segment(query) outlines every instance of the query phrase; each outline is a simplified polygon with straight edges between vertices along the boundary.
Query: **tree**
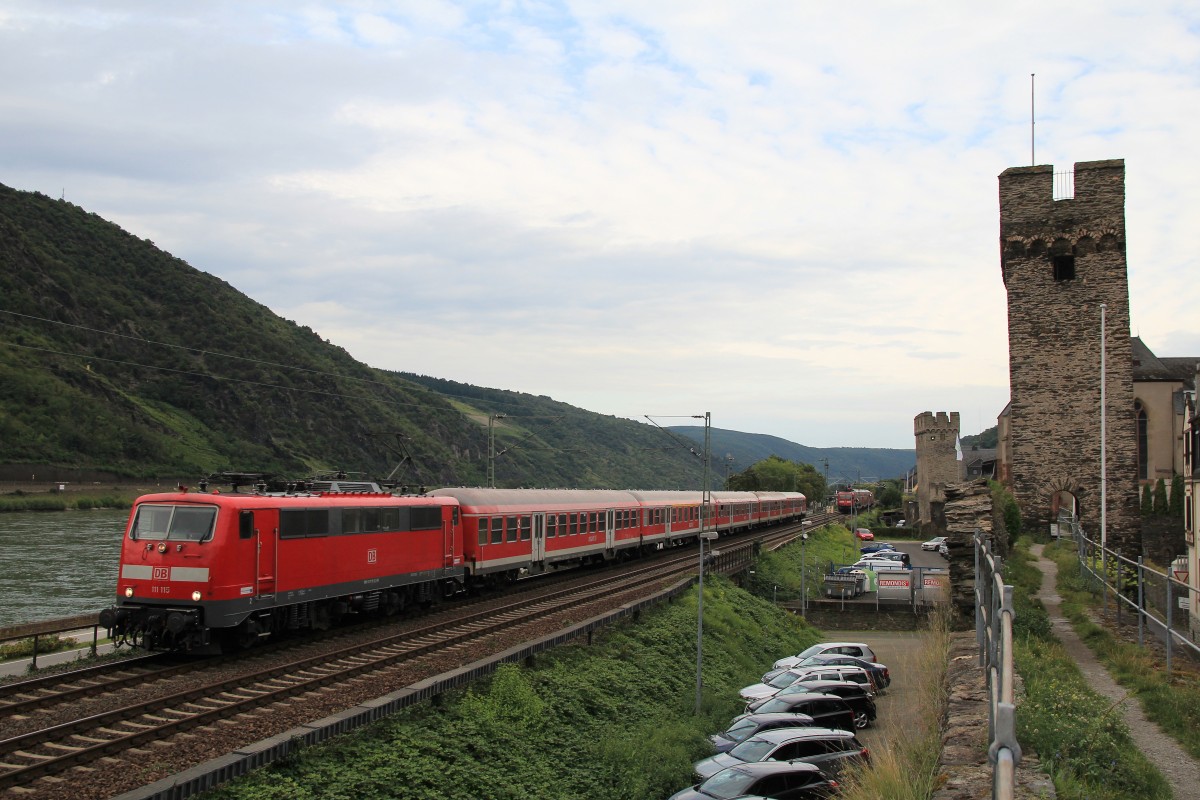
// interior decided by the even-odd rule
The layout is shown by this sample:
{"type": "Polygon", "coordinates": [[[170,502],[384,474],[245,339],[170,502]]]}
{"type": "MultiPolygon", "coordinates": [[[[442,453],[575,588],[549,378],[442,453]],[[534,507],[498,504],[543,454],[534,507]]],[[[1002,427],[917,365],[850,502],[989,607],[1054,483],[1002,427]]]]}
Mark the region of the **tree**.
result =
{"type": "Polygon", "coordinates": [[[1140,506],[1140,512],[1142,516],[1147,517],[1153,513],[1153,505],[1152,486],[1148,483],[1143,485],[1140,506]]]}
{"type": "Polygon", "coordinates": [[[1182,519],[1184,515],[1184,480],[1182,474],[1175,474],[1172,478],[1169,502],[1169,516],[1182,519]]]}
{"type": "Polygon", "coordinates": [[[740,472],[730,476],[726,482],[725,488],[732,491],[799,491],[815,503],[825,496],[825,478],[812,465],[789,461],[773,455],[740,472]]]}
{"type": "Polygon", "coordinates": [[[1169,509],[1165,482],[1161,477],[1155,484],[1153,495],[1153,510],[1152,512],[1154,516],[1166,516],[1169,509]]]}

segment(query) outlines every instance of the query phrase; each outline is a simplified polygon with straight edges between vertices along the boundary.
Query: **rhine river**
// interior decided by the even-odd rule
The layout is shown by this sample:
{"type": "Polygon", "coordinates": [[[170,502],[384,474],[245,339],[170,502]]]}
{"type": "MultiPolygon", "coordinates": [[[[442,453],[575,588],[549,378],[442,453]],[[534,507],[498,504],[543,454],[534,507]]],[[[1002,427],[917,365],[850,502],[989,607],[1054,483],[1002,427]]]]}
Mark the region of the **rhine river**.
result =
{"type": "Polygon", "coordinates": [[[54,512],[32,512],[0,513],[0,627],[97,611],[114,603],[120,545],[129,511],[125,509],[54,512]]]}

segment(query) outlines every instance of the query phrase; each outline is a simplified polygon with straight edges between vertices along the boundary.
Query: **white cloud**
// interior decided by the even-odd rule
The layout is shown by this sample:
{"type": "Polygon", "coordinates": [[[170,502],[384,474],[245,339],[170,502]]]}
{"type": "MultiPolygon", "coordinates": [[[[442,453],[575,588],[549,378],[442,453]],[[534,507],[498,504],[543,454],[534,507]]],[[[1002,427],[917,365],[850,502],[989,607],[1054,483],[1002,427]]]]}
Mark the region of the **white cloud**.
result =
{"type": "Polygon", "coordinates": [[[959,5],[926,12],[889,4],[590,2],[474,5],[445,2],[265,3],[183,7],[131,1],[68,5],[15,0],[0,15],[0,68],[29,78],[0,87],[0,182],[66,197],[157,243],[377,366],[548,395],[592,410],[637,418],[649,412],[712,410],[715,425],[778,435],[809,445],[912,447],[911,418],[923,410],[960,410],[965,428],[991,425],[1007,398],[1006,317],[998,254],[997,174],[1030,159],[1030,72],[1037,73],[1037,161],[1065,169],[1080,160],[1126,158],[1132,325],[1161,356],[1200,353],[1187,325],[1200,298],[1191,280],[1197,208],[1198,11],[1162,2],[959,5]]]}

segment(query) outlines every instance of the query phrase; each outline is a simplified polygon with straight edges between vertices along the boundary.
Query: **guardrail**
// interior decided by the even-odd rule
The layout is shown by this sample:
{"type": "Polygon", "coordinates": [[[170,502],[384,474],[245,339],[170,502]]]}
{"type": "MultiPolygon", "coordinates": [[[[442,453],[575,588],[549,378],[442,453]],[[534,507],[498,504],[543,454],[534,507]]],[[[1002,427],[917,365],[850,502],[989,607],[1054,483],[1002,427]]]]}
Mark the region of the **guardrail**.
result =
{"type": "Polygon", "coordinates": [[[1013,585],[1003,583],[1001,558],[993,554],[981,530],[974,531],[976,632],[980,665],[986,672],[990,698],[989,709],[989,759],[993,766],[993,784],[992,797],[996,800],[1012,800],[1015,790],[1015,771],[1021,757],[1021,748],[1016,738],[1015,723],[1013,644],[1013,585]]]}
{"type": "Polygon", "coordinates": [[[30,669],[36,669],[40,638],[44,636],[92,629],[91,655],[96,655],[99,637],[98,613],[90,613],[72,617],[53,619],[0,628],[0,644],[27,639],[33,639],[33,649],[30,669]]]}
{"type": "Polygon", "coordinates": [[[1166,670],[1168,677],[1172,674],[1172,658],[1177,645],[1194,656],[1200,657],[1200,648],[1190,635],[1189,610],[1176,614],[1177,607],[1190,605],[1190,585],[1169,574],[1145,565],[1141,556],[1135,561],[1104,547],[1078,530],[1074,537],[1077,544],[1081,578],[1089,580],[1103,591],[1103,604],[1107,606],[1109,593],[1115,598],[1118,623],[1120,623],[1122,609],[1127,608],[1138,617],[1138,645],[1145,648],[1145,631],[1147,626],[1164,642],[1166,653],[1166,670]]]}

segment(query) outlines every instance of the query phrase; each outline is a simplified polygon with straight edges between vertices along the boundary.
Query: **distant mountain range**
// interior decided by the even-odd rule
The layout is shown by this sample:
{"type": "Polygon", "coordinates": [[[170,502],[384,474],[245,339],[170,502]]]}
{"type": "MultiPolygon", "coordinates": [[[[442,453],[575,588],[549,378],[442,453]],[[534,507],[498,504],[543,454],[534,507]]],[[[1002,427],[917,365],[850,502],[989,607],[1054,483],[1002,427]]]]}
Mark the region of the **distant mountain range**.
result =
{"type": "MultiPolygon", "coordinates": [[[[683,438],[703,442],[702,428],[677,428],[672,435],[651,425],[590,412],[524,392],[477,387],[434,377],[372,369],[313,331],[284,319],[227,284],[68,202],[0,186],[0,474],[26,475],[37,465],[134,478],[192,478],[215,471],[268,472],[296,478],[341,469],[414,485],[484,485],[493,470],[497,486],[697,488],[703,472],[683,438]]],[[[810,463],[833,482],[901,476],[914,462],[913,451],[860,448],[811,448],[771,436],[716,429],[712,436],[713,483],[770,455],[810,463]]]]}
{"type": "MultiPolygon", "coordinates": [[[[813,448],[770,435],[749,433],[713,428],[710,432],[710,447],[713,469],[720,471],[722,476],[739,472],[759,461],[773,455],[789,460],[813,465],[820,474],[827,476],[828,483],[833,486],[851,483],[871,483],[888,478],[903,478],[915,465],[915,450],[872,448],[813,448]]],[[[705,429],[701,426],[674,426],[669,429],[703,445],[705,429]]]]}

